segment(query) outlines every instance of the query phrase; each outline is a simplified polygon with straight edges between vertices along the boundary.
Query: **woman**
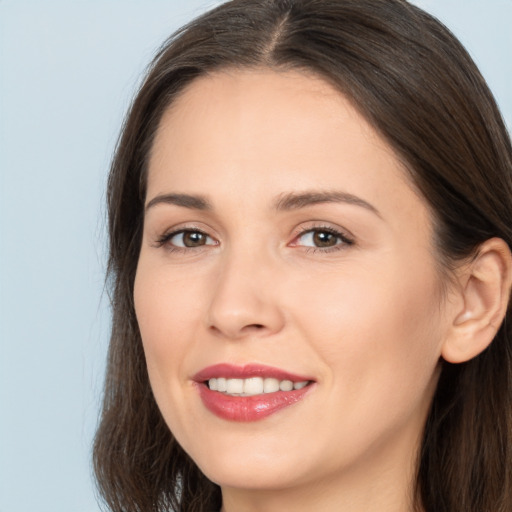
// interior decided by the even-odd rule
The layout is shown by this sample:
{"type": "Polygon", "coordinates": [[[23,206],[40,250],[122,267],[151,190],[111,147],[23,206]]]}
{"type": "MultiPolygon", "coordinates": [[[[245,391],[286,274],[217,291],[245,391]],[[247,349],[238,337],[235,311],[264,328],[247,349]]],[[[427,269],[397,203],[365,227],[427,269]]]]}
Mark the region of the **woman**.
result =
{"type": "Polygon", "coordinates": [[[169,39],[157,56],[126,120],[109,180],[110,268],[113,290],[113,325],[103,413],[95,444],[95,467],[101,493],[113,511],[214,511],[291,510],[473,512],[511,510],[511,342],[507,314],[512,278],[512,151],[508,134],[489,90],[465,50],[439,22],[403,0],[233,0],[206,14],[169,39]]]}

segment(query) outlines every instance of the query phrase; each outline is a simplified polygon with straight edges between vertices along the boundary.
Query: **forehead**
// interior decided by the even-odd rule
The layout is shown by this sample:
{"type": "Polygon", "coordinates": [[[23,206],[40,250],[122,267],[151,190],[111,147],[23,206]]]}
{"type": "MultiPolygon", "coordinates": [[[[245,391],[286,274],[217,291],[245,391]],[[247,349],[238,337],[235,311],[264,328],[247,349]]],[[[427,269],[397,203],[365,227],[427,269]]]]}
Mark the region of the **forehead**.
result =
{"type": "Polygon", "coordinates": [[[149,162],[148,196],[170,192],[209,194],[228,201],[235,198],[244,203],[253,199],[272,199],[280,194],[303,189],[328,189],[336,187],[378,204],[383,202],[405,211],[425,204],[410,185],[407,173],[392,149],[343,95],[331,85],[317,76],[294,71],[279,72],[263,69],[251,70],[227,70],[196,79],[186,88],[165,112],[156,135],[149,162]]]}

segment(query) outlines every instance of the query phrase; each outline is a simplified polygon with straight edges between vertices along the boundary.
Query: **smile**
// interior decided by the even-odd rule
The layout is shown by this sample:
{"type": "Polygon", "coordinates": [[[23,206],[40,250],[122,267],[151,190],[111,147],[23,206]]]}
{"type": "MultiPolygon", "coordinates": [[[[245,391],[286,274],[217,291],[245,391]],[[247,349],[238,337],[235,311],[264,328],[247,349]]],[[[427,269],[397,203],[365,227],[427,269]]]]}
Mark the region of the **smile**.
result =
{"type": "Polygon", "coordinates": [[[220,377],[218,378],[212,378],[208,380],[208,386],[210,390],[220,392],[232,396],[251,396],[277,392],[280,391],[289,391],[302,389],[311,382],[307,381],[294,382],[290,380],[279,380],[275,378],[267,377],[268,378],[254,377],[245,379],[227,378],[220,377]]]}
{"type": "Polygon", "coordinates": [[[199,395],[205,407],[215,415],[225,420],[246,422],[257,421],[288,407],[298,402],[314,388],[314,380],[307,377],[295,375],[279,369],[258,365],[237,366],[224,364],[207,367],[194,377],[199,395]]]}

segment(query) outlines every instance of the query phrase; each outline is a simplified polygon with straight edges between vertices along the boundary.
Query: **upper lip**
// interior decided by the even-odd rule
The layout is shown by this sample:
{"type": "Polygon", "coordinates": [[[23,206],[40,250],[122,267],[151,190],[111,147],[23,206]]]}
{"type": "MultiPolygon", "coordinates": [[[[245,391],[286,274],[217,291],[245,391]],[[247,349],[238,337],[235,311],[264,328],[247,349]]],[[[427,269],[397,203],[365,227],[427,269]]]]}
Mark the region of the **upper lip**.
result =
{"type": "Polygon", "coordinates": [[[225,363],[221,363],[206,367],[193,376],[193,380],[197,382],[205,382],[212,378],[234,378],[245,379],[253,377],[272,378],[280,380],[289,380],[293,382],[299,382],[310,381],[315,380],[308,376],[300,375],[289,372],[285,370],[265,365],[250,363],[252,364],[236,365],[225,363]]]}

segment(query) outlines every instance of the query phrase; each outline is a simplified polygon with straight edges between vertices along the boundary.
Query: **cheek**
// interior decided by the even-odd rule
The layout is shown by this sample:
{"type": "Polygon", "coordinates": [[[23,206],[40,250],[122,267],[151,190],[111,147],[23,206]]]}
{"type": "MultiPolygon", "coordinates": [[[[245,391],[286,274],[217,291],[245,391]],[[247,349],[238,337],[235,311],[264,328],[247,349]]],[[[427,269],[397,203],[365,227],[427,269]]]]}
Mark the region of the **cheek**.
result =
{"type": "MultiPolygon", "coordinates": [[[[142,260],[139,264],[135,281],[134,292],[134,300],[137,319],[140,330],[150,378],[153,388],[175,379],[186,379],[186,375],[181,373],[183,366],[184,359],[194,344],[197,338],[196,334],[201,318],[201,312],[196,298],[201,296],[199,282],[181,273],[171,272],[154,264],[146,263],[142,260]]],[[[159,391],[154,389],[155,395],[159,391]]]]}
{"type": "MultiPolygon", "coordinates": [[[[347,399],[342,412],[352,411],[356,414],[363,414],[362,407],[373,414],[377,410],[389,410],[384,416],[394,410],[396,414],[407,414],[422,402],[430,399],[443,337],[440,302],[440,294],[437,288],[437,278],[433,273],[420,268],[404,269],[402,265],[382,267],[387,272],[374,272],[367,268],[361,267],[338,277],[334,273],[329,280],[317,279],[314,286],[309,286],[308,300],[293,307],[296,311],[302,310],[298,323],[328,370],[326,374],[330,389],[347,399]]],[[[298,297],[299,293],[291,293],[292,297],[298,297]]]]}
{"type": "Polygon", "coordinates": [[[182,391],[190,386],[188,369],[190,369],[189,359],[194,352],[198,337],[196,335],[201,316],[197,301],[199,290],[198,280],[191,279],[183,273],[172,272],[154,262],[141,260],[139,263],[134,288],[134,304],[142,340],[150,384],[157,404],[168,426],[178,438],[186,439],[188,428],[187,418],[194,417],[194,412],[182,391]]]}

